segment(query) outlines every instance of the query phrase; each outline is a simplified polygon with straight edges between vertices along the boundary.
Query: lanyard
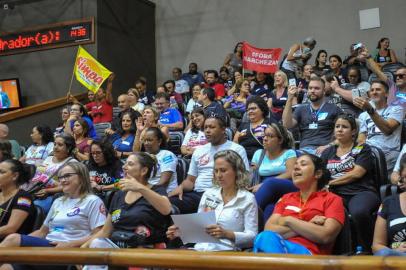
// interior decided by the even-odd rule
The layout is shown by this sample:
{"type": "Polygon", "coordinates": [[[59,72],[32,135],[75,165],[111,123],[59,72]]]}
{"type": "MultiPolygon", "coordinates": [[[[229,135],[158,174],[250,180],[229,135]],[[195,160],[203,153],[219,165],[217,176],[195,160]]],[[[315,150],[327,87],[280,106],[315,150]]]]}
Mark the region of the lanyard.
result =
{"type": "Polygon", "coordinates": [[[323,102],[321,106],[320,105],[319,109],[315,110],[312,108],[311,104],[309,104],[310,111],[311,113],[312,121],[313,123],[317,123],[318,121],[318,116],[321,110],[325,104],[325,102],[323,102]]]}

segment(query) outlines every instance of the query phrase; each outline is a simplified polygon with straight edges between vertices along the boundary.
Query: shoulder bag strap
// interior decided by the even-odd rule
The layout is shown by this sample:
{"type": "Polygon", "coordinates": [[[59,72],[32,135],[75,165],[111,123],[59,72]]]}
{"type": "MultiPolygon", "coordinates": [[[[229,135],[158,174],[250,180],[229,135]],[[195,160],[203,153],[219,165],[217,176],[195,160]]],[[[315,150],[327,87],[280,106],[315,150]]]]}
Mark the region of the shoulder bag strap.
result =
{"type": "Polygon", "coordinates": [[[249,128],[250,133],[255,140],[263,147],[263,144],[258,140],[254,134],[253,135],[252,128],[251,129],[252,125],[250,123],[249,128]]]}
{"type": "Polygon", "coordinates": [[[1,224],[4,219],[6,214],[9,210],[13,200],[14,200],[14,199],[16,195],[15,195],[11,197],[9,201],[5,210],[3,210],[0,220],[0,222],[1,224]]]}
{"type": "Polygon", "coordinates": [[[52,178],[59,172],[61,168],[71,160],[74,158],[70,157],[62,164],[62,165],[57,168],[57,170],[56,170],[49,176],[47,180],[40,185],[41,187],[45,187],[52,178]]]}

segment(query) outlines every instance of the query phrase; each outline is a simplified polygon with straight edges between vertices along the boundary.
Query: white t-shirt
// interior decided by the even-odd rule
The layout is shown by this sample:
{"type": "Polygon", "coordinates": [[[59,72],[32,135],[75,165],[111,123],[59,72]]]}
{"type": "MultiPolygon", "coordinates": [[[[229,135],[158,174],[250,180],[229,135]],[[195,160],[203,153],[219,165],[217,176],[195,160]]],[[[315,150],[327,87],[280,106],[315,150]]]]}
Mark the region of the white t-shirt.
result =
{"type": "Polygon", "coordinates": [[[193,98],[189,100],[187,104],[186,111],[187,113],[191,113],[194,109],[196,107],[201,107],[202,105],[196,101],[193,98]]]}
{"type": "Polygon", "coordinates": [[[192,156],[191,162],[188,173],[190,175],[197,177],[194,186],[194,190],[198,192],[203,192],[212,187],[213,174],[214,164],[214,155],[218,152],[224,150],[233,150],[237,152],[243,160],[247,171],[250,169],[245,149],[240,145],[230,141],[226,141],[223,145],[214,146],[210,143],[197,147],[192,156]]]}
{"type": "Polygon", "coordinates": [[[60,197],[54,201],[48,214],[43,224],[49,228],[49,232],[45,239],[51,241],[56,241],[65,242],[77,240],[89,236],[94,229],[104,225],[106,218],[106,209],[101,199],[95,195],[90,194],[86,196],[87,197],[74,199],[64,197],[60,197]]]}
{"type": "Polygon", "coordinates": [[[152,185],[156,185],[160,182],[161,174],[161,173],[166,172],[173,172],[173,173],[168,185],[167,190],[168,194],[170,192],[177,187],[177,174],[176,170],[177,164],[177,157],[171,152],[167,150],[160,150],[160,151],[156,156],[158,162],[157,163],[157,172],[155,177],[151,177],[148,182],[152,185]]]}
{"type": "Polygon", "coordinates": [[[188,93],[189,91],[189,85],[187,81],[182,79],[175,81],[175,92],[180,93],[178,94],[188,93]]]}
{"type": "Polygon", "coordinates": [[[50,142],[46,145],[42,145],[38,146],[36,145],[32,145],[26,150],[25,155],[26,159],[25,163],[35,165],[37,166],[41,164],[52,152],[53,151],[54,143],[50,142]]]}
{"type": "Polygon", "coordinates": [[[207,140],[205,135],[203,131],[200,130],[196,133],[190,129],[186,132],[185,137],[182,143],[182,146],[186,146],[194,148],[198,146],[207,144],[207,140]]]}
{"type": "Polygon", "coordinates": [[[402,124],[404,116],[404,112],[402,106],[388,106],[388,107],[375,111],[385,120],[392,119],[396,121],[400,124],[390,135],[386,135],[376,126],[375,122],[371,119],[370,115],[366,112],[361,113],[359,117],[360,125],[360,133],[367,133],[367,138],[366,143],[376,146],[382,149],[384,153],[394,151],[399,152],[402,124]]]}

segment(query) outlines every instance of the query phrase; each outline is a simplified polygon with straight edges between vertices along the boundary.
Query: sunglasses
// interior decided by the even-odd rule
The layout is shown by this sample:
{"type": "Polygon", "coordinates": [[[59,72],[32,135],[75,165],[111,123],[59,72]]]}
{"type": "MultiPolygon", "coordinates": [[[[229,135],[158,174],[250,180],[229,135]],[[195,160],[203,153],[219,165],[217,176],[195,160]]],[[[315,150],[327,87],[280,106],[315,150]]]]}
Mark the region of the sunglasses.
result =
{"type": "Polygon", "coordinates": [[[406,74],[395,74],[395,78],[397,79],[399,79],[397,78],[402,79],[406,77],[406,74]]]}

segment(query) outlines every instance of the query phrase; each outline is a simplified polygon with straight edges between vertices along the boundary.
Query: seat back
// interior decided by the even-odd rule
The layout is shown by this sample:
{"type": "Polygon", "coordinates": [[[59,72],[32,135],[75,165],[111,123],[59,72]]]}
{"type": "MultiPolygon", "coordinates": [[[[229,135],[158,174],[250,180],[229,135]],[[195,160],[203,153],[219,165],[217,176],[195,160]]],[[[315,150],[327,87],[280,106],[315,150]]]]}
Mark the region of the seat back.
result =
{"type": "Polygon", "coordinates": [[[105,135],[105,133],[104,133],[106,129],[111,128],[111,123],[107,122],[105,123],[100,123],[94,124],[94,127],[98,138],[103,138],[105,135]]]}
{"type": "Polygon", "coordinates": [[[190,160],[180,157],[178,157],[178,161],[176,169],[177,177],[177,182],[179,186],[187,176],[188,170],[189,170],[190,160]]]}
{"type": "Polygon", "coordinates": [[[168,146],[168,150],[172,152],[176,155],[180,155],[181,154],[181,150],[180,149],[182,145],[182,143],[184,139],[184,133],[180,131],[170,131],[169,134],[170,140],[169,138],[168,146]]]}
{"type": "Polygon", "coordinates": [[[113,119],[117,118],[119,114],[121,111],[122,110],[118,107],[113,107],[113,119]]]}
{"type": "Polygon", "coordinates": [[[233,141],[233,132],[231,128],[227,127],[225,131],[227,132],[225,133],[228,140],[233,141]]]}
{"type": "Polygon", "coordinates": [[[402,63],[398,62],[397,63],[393,63],[387,64],[382,67],[382,71],[385,72],[389,72],[393,74],[397,71],[396,70],[400,68],[400,67],[404,67],[404,65],[402,63]]]}
{"type": "Polygon", "coordinates": [[[39,206],[34,204],[34,206],[36,210],[36,216],[33,225],[33,231],[40,229],[40,228],[43,224],[44,220],[45,220],[46,216],[45,212],[42,207],[39,206]]]}
{"type": "Polygon", "coordinates": [[[353,247],[351,229],[350,218],[347,209],[345,209],[345,219],[344,224],[342,228],[335,241],[335,242],[332,253],[334,255],[351,255],[353,251],[353,247]]]}
{"type": "Polygon", "coordinates": [[[367,67],[363,66],[359,66],[358,68],[360,72],[361,76],[361,81],[368,81],[369,75],[369,71],[367,67]]]}
{"type": "Polygon", "coordinates": [[[376,190],[379,192],[381,186],[385,185],[389,183],[387,167],[386,160],[385,156],[381,149],[375,146],[370,145],[372,157],[372,176],[376,190]]]}

